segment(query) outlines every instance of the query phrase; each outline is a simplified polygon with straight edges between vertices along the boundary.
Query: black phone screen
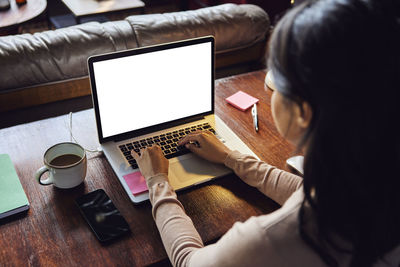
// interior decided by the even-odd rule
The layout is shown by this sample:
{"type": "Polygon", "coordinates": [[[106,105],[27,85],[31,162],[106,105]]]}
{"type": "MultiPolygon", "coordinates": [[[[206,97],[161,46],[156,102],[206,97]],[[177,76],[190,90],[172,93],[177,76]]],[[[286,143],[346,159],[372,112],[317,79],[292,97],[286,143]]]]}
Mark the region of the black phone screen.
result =
{"type": "Polygon", "coordinates": [[[104,190],[100,189],[86,194],[80,197],[75,200],[81,213],[89,225],[99,241],[103,242],[110,241],[130,231],[129,226],[126,221],[115,206],[104,190]]]}

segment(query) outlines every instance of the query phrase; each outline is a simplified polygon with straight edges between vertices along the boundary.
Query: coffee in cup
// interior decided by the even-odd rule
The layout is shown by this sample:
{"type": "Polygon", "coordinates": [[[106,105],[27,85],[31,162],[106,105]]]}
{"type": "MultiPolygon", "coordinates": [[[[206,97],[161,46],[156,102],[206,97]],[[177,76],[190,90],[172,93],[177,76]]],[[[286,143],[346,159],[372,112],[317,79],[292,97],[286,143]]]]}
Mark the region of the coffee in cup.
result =
{"type": "Polygon", "coordinates": [[[58,188],[66,189],[75,187],[82,183],[86,176],[87,166],[87,160],[84,148],[83,148],[77,143],[66,142],[54,145],[47,150],[44,155],[44,166],[38,169],[35,175],[36,180],[42,185],[48,185],[53,184],[58,188]],[[42,175],[46,172],[49,172],[49,177],[45,180],[41,180],[42,175]]]}

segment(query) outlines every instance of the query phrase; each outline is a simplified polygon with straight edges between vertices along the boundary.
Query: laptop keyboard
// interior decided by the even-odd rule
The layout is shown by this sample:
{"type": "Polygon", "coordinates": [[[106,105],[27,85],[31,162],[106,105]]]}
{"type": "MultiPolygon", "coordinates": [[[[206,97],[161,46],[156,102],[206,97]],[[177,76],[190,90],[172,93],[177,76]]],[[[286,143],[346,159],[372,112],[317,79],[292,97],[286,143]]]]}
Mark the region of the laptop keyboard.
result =
{"type": "Polygon", "coordinates": [[[140,149],[145,147],[154,145],[156,144],[160,146],[165,157],[169,159],[175,157],[186,154],[190,152],[186,147],[177,145],[179,140],[188,134],[200,130],[206,130],[216,134],[215,130],[207,123],[197,125],[193,126],[184,128],[163,134],[139,140],[140,141],[129,142],[118,146],[123,154],[133,169],[138,168],[137,162],[133,157],[131,153],[134,151],[140,155],[140,149]]]}

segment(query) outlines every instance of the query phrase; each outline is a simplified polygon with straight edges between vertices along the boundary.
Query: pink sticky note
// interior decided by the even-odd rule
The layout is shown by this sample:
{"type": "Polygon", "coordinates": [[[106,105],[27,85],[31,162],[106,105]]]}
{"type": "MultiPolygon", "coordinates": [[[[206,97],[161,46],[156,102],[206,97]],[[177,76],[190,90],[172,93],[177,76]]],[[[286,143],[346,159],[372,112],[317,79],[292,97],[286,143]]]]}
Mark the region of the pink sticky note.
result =
{"type": "Polygon", "coordinates": [[[145,180],[140,171],[136,171],[136,172],[131,173],[124,176],[123,177],[128,186],[131,191],[133,195],[136,195],[144,192],[148,190],[148,188],[145,180]]]}
{"type": "Polygon", "coordinates": [[[248,94],[241,91],[238,91],[238,92],[226,98],[226,101],[235,107],[243,111],[244,111],[259,101],[258,99],[248,94]]]}

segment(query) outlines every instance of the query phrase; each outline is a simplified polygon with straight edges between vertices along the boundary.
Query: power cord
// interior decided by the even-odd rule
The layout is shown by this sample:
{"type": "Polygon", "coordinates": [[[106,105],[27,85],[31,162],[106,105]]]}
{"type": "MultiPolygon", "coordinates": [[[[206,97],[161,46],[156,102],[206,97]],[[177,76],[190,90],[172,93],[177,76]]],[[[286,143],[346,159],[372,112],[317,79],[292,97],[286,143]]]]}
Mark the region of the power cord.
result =
{"type": "MultiPolygon", "coordinates": [[[[72,116],[73,112],[70,112],[69,115],[69,127],[70,137],[70,141],[73,142],[73,141],[78,144],[79,144],[73,135],[72,130],[72,116]]],[[[102,152],[102,151],[101,147],[100,147],[95,150],[93,150],[87,149],[82,146],[86,152],[96,153],[98,152],[102,152]]]]}

